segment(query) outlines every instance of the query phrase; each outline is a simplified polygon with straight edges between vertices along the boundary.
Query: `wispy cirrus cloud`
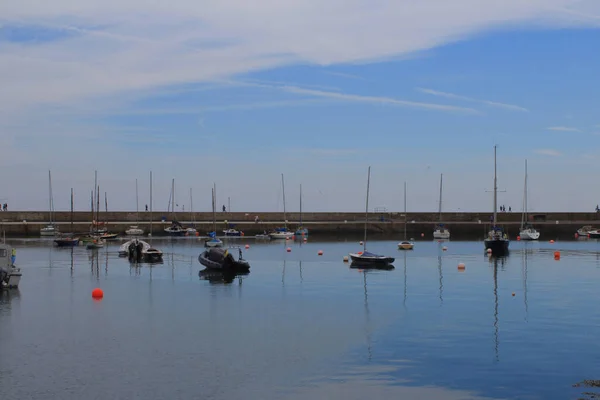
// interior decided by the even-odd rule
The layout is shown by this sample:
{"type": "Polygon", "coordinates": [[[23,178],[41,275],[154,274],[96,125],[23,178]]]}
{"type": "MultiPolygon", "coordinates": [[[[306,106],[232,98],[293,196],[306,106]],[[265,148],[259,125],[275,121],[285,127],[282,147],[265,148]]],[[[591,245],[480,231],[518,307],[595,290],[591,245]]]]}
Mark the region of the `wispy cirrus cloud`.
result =
{"type": "Polygon", "coordinates": [[[581,132],[581,130],[577,128],[573,127],[561,126],[554,126],[550,127],[547,127],[546,129],[551,131],[568,132],[581,132]]]}
{"type": "Polygon", "coordinates": [[[417,90],[423,93],[428,94],[435,96],[458,100],[478,103],[493,107],[501,108],[514,111],[527,112],[530,111],[523,107],[517,105],[509,104],[487,100],[479,99],[447,92],[444,92],[426,88],[417,88],[417,90]]]}
{"type": "Polygon", "coordinates": [[[534,153],[547,156],[557,157],[562,155],[559,151],[552,149],[538,149],[534,150],[534,153]]]}

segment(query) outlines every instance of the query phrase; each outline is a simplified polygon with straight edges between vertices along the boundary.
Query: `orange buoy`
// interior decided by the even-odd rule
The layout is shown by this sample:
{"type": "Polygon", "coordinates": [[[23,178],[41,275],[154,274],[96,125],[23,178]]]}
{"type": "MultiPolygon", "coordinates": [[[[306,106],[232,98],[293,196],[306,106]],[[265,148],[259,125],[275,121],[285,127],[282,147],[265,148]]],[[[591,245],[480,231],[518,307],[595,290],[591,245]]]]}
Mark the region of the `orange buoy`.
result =
{"type": "Polygon", "coordinates": [[[554,240],[550,240],[550,243],[554,243],[554,240]]]}
{"type": "Polygon", "coordinates": [[[304,242],[307,242],[307,238],[305,236],[303,239],[304,242]]]}
{"type": "Polygon", "coordinates": [[[578,233],[575,233],[574,236],[576,239],[580,236],[579,235],[578,233]]]}
{"type": "Polygon", "coordinates": [[[291,247],[289,247],[285,250],[288,252],[291,252],[291,247]]]}
{"type": "Polygon", "coordinates": [[[242,230],[241,235],[242,236],[244,236],[244,232],[242,230]]]}
{"type": "Polygon", "coordinates": [[[560,251],[555,251],[554,254],[554,259],[556,260],[560,260],[560,251]]]}
{"type": "Polygon", "coordinates": [[[319,250],[318,253],[319,256],[322,256],[323,255],[323,251],[321,250],[319,250]]]}
{"type": "Polygon", "coordinates": [[[519,237],[518,235],[516,239],[518,240],[516,241],[518,241],[522,240],[521,239],[520,235],[519,237]]]}
{"type": "Polygon", "coordinates": [[[424,233],[421,233],[421,237],[424,237],[425,236],[424,233]]]}
{"type": "Polygon", "coordinates": [[[465,270],[465,264],[461,262],[461,263],[458,264],[458,270],[465,270]]]}
{"type": "Polygon", "coordinates": [[[349,261],[349,257],[348,256],[344,256],[343,259],[344,262],[348,262],[349,261]]]}
{"type": "Polygon", "coordinates": [[[104,295],[103,290],[99,288],[95,288],[92,292],[92,298],[97,299],[102,299],[104,295]]]}
{"type": "Polygon", "coordinates": [[[491,254],[492,253],[492,249],[490,248],[488,248],[487,251],[488,254],[491,254]]]}
{"type": "Polygon", "coordinates": [[[250,247],[250,245],[246,244],[245,247],[245,249],[249,249],[250,247]]]}
{"type": "Polygon", "coordinates": [[[442,246],[442,251],[447,251],[447,247],[445,245],[443,248],[442,246]]]}
{"type": "Polygon", "coordinates": [[[195,232],[195,236],[199,236],[199,232],[195,232]]]}
{"type": "Polygon", "coordinates": [[[515,296],[515,292],[512,292],[512,296],[514,297],[515,296]]]}
{"type": "Polygon", "coordinates": [[[591,235],[588,233],[587,237],[590,238],[591,238],[591,235]]]}
{"type": "Polygon", "coordinates": [[[362,251],[357,253],[358,255],[362,255],[364,253],[362,251]]]}

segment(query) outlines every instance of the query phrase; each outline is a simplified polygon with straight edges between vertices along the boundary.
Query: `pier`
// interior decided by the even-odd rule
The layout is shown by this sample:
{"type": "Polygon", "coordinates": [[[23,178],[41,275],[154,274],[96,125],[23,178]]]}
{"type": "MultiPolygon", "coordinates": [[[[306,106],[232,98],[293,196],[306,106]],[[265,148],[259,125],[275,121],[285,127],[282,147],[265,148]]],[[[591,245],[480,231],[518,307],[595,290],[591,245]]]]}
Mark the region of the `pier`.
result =
{"type": "MultiPolygon", "coordinates": [[[[399,212],[378,212],[369,214],[368,229],[370,233],[394,236],[403,233],[405,218],[408,236],[421,237],[422,232],[426,238],[431,238],[433,230],[439,219],[439,214],[418,212],[404,214],[399,212]]],[[[585,213],[567,212],[541,213],[530,213],[529,222],[542,231],[543,238],[572,237],[578,228],[584,225],[600,226],[600,213],[589,212],[585,213]]],[[[336,212],[305,212],[302,216],[303,225],[309,229],[311,235],[334,235],[357,234],[364,232],[365,212],[348,213],[336,212]]],[[[144,230],[146,234],[150,232],[150,219],[152,214],[152,230],[154,235],[159,236],[164,234],[164,229],[171,223],[171,214],[167,211],[152,211],[139,213],[139,222],[136,212],[100,212],[99,221],[106,224],[109,231],[121,234],[132,225],[137,225],[144,230]]],[[[218,212],[217,217],[217,230],[225,229],[228,224],[233,224],[247,235],[251,235],[284,225],[283,213],[275,212],[218,212]]],[[[48,212],[39,211],[0,211],[0,226],[7,236],[39,236],[40,229],[48,224],[48,212]]],[[[490,226],[491,213],[469,212],[449,213],[442,213],[442,223],[446,224],[454,237],[469,238],[480,238],[490,226]]],[[[212,229],[212,212],[176,212],[176,219],[185,226],[194,224],[201,236],[212,229]]],[[[521,214],[517,212],[498,213],[498,224],[504,227],[514,239],[518,233],[521,221],[521,214]]],[[[88,232],[91,225],[90,212],[73,212],[73,231],[78,232],[88,232]]],[[[55,223],[61,232],[70,232],[71,212],[54,212],[55,223]]],[[[292,229],[299,225],[300,213],[287,213],[287,225],[292,229]]]]}

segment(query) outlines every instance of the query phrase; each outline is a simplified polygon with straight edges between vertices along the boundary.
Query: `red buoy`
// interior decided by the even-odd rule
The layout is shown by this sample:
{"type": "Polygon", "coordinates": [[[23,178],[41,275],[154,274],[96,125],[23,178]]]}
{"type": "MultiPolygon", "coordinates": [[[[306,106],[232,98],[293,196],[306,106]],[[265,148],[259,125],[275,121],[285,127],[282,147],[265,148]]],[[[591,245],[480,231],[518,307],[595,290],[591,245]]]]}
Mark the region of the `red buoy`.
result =
{"type": "Polygon", "coordinates": [[[95,288],[92,292],[92,297],[95,299],[102,299],[104,295],[103,290],[99,288],[95,288]]]}

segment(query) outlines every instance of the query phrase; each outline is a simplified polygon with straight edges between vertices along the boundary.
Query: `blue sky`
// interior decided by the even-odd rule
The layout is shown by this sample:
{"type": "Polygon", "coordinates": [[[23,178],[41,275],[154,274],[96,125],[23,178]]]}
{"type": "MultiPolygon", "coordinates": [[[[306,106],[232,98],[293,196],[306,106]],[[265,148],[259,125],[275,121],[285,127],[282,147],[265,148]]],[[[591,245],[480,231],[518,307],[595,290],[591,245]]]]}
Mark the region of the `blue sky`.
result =
{"type": "Polygon", "coordinates": [[[0,163],[3,197],[15,209],[45,209],[47,202],[47,170],[52,169],[56,208],[68,209],[69,187],[75,187],[77,209],[87,209],[94,171],[98,170],[102,191],[107,190],[111,209],[135,209],[135,178],[139,179],[141,205],[148,202],[148,173],[154,170],[154,208],[167,208],[171,179],[176,178],[177,198],[189,208],[189,189],[193,187],[195,210],[209,210],[211,183],[217,182],[219,203],[230,197],[234,210],[255,211],[282,210],[280,174],[285,173],[288,210],[298,209],[299,185],[303,184],[304,208],[313,211],[359,211],[363,208],[367,166],[372,165],[372,206],[402,210],[402,184],[408,181],[408,211],[431,211],[437,209],[439,174],[444,173],[444,209],[486,211],[491,208],[493,144],[498,144],[500,203],[521,210],[524,159],[529,159],[529,206],[536,211],[591,211],[600,200],[595,174],[600,133],[598,106],[600,56],[595,49],[600,41],[600,4],[574,0],[482,2],[459,0],[450,6],[437,0],[388,2],[296,1],[282,4],[261,0],[252,7],[235,0],[221,2],[176,0],[168,10],[136,0],[99,2],[94,0],[78,7],[61,0],[53,8],[38,0],[7,1],[0,8],[0,131],[5,151],[0,163]]]}

